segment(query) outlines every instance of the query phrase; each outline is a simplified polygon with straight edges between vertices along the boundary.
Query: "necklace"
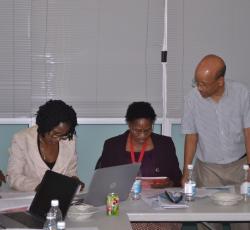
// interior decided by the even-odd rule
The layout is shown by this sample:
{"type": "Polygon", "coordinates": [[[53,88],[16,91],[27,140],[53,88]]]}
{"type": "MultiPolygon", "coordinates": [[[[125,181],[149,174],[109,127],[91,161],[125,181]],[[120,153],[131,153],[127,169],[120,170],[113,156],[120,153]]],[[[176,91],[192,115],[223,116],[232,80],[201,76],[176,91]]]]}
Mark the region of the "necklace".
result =
{"type": "Polygon", "coordinates": [[[132,143],[131,136],[129,136],[130,151],[131,159],[132,163],[136,163],[139,162],[140,163],[143,159],[145,151],[147,144],[147,140],[145,140],[145,142],[143,144],[139,157],[138,161],[136,162],[135,157],[134,147],[132,143]]]}

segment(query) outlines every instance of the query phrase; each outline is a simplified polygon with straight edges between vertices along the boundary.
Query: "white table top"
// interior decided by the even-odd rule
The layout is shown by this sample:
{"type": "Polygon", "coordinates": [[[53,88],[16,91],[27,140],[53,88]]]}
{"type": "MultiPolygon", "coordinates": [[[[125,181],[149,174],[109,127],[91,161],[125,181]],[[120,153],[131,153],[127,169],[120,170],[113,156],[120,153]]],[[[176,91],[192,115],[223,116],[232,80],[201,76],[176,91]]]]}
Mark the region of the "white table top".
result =
{"type": "Polygon", "coordinates": [[[81,221],[72,221],[68,218],[66,218],[66,226],[71,227],[69,228],[89,227],[96,227],[100,230],[108,230],[112,229],[127,230],[132,230],[127,214],[122,210],[120,210],[119,215],[120,216],[107,216],[105,211],[103,207],[101,207],[99,211],[92,216],[91,218],[81,221]]]}
{"type": "MultiPolygon", "coordinates": [[[[106,210],[104,206],[98,208],[98,212],[94,214],[91,218],[81,221],[71,221],[67,216],[65,220],[67,229],[74,228],[81,230],[96,230],[94,229],[103,230],[107,230],[119,228],[119,230],[132,230],[128,217],[125,211],[121,209],[118,216],[106,216],[106,210]]],[[[5,185],[0,188],[0,196],[3,196],[0,199],[0,212],[7,209],[12,209],[29,206],[34,196],[34,192],[18,192],[11,189],[6,185],[5,185]]],[[[24,228],[23,224],[13,222],[13,228],[24,228]]],[[[9,223],[8,218],[4,218],[3,223],[9,223]]],[[[0,229],[1,227],[1,218],[0,220],[0,229]]]]}
{"type": "MultiPolygon", "coordinates": [[[[210,198],[203,198],[201,199],[197,199],[189,204],[190,206],[187,208],[175,209],[166,209],[159,211],[153,209],[141,199],[139,200],[128,200],[120,203],[120,217],[108,217],[106,216],[104,208],[102,208],[98,215],[93,217],[93,221],[85,221],[78,223],[82,226],[91,226],[92,223],[97,223],[100,221],[101,225],[97,225],[99,229],[106,229],[105,225],[107,224],[107,229],[110,227],[119,226],[119,230],[124,228],[125,229],[131,229],[129,222],[137,221],[148,222],[160,221],[181,222],[222,222],[231,222],[235,221],[244,222],[250,222],[250,200],[247,202],[241,201],[237,204],[232,206],[220,206],[213,203],[210,198]],[[105,222],[105,224],[101,224],[105,222]]],[[[73,226],[77,226],[74,222],[73,226]]]]}
{"type": "MultiPolygon", "coordinates": [[[[166,209],[159,211],[157,211],[152,208],[142,200],[135,200],[137,201],[129,200],[120,203],[120,215],[112,217],[106,215],[105,207],[100,207],[98,212],[94,214],[91,218],[83,221],[76,222],[66,218],[66,223],[68,228],[96,227],[100,230],[108,230],[112,229],[127,230],[131,230],[130,221],[151,221],[160,221],[183,222],[212,222],[216,221],[231,222],[235,221],[244,222],[250,222],[250,200],[247,202],[241,201],[237,204],[232,206],[220,206],[215,204],[208,198],[204,198],[202,199],[197,199],[193,202],[191,202],[189,208],[175,209],[166,209]]],[[[0,200],[0,209],[1,207],[1,198],[0,200]]]]}
{"type": "Polygon", "coordinates": [[[128,215],[130,221],[163,221],[190,222],[194,222],[225,221],[243,221],[250,221],[250,200],[246,204],[242,201],[236,205],[230,206],[220,206],[215,204],[208,198],[203,198],[190,203],[190,205],[188,208],[176,209],[166,209],[162,211],[156,211],[150,208],[146,203],[141,200],[137,201],[129,201],[120,207],[125,209],[125,211],[128,215]]]}

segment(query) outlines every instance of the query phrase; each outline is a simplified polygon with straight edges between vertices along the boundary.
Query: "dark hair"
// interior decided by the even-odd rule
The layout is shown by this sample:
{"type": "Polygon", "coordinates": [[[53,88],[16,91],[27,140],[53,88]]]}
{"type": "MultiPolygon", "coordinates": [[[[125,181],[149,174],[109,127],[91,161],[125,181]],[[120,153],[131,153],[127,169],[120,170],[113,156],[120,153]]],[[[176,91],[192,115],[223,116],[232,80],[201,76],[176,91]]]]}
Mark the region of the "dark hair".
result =
{"type": "Polygon", "coordinates": [[[144,118],[149,119],[153,122],[155,121],[156,117],[155,111],[154,110],[150,103],[141,101],[142,102],[134,102],[130,104],[127,110],[126,116],[125,117],[127,122],[131,122],[137,119],[144,118]]]}
{"type": "Polygon", "coordinates": [[[38,111],[37,112],[36,123],[38,126],[38,133],[42,135],[43,135],[48,132],[49,132],[61,122],[66,123],[70,125],[70,129],[68,135],[68,139],[70,140],[72,139],[74,134],[76,133],[75,128],[77,124],[77,118],[76,113],[73,108],[61,100],[48,100],[44,105],[40,106],[38,111]]]}

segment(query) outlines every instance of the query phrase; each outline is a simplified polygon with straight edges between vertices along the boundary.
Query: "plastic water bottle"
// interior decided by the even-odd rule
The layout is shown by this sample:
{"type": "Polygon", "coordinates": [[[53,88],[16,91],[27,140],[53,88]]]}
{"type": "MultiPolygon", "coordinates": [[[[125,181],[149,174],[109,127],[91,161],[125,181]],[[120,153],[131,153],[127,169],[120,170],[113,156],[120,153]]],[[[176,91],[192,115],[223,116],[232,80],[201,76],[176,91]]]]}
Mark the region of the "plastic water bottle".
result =
{"type": "Polygon", "coordinates": [[[43,227],[44,230],[57,230],[57,226],[54,214],[50,212],[48,212],[46,218],[46,220],[43,227]]]}
{"type": "Polygon", "coordinates": [[[141,197],[141,180],[137,179],[136,179],[132,187],[131,196],[132,199],[135,200],[139,200],[141,197]]]}
{"type": "Polygon", "coordinates": [[[58,221],[57,224],[57,230],[65,230],[66,229],[66,225],[64,221],[58,221]]]}
{"type": "Polygon", "coordinates": [[[248,181],[248,174],[249,166],[246,164],[243,165],[244,175],[244,179],[241,185],[240,189],[241,193],[243,196],[244,201],[247,201],[248,199],[249,194],[250,196],[250,189],[248,181]]]}
{"type": "Polygon", "coordinates": [[[196,184],[194,180],[193,179],[193,166],[194,165],[190,164],[188,166],[188,180],[189,181],[185,182],[184,189],[185,197],[185,201],[189,202],[194,200],[195,199],[196,189],[196,184]]]}
{"type": "Polygon", "coordinates": [[[64,220],[62,218],[62,213],[59,207],[59,201],[55,199],[53,200],[51,200],[51,207],[49,211],[50,212],[54,215],[55,219],[56,222],[64,220]]]}

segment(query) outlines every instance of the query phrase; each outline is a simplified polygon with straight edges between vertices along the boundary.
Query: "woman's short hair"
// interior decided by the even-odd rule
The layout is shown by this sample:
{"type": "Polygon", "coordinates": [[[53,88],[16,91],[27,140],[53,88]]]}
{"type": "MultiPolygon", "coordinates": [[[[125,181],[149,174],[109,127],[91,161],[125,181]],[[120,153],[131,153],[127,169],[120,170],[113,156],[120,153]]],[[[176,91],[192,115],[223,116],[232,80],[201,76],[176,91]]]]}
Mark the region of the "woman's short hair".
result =
{"type": "Polygon", "coordinates": [[[144,118],[149,119],[153,122],[155,121],[156,117],[155,111],[154,110],[150,103],[141,101],[139,102],[134,102],[129,105],[127,110],[126,115],[125,117],[127,122],[131,122],[137,119],[144,118]]]}
{"type": "Polygon", "coordinates": [[[45,103],[45,104],[40,106],[38,112],[37,110],[36,123],[38,126],[38,133],[42,135],[49,132],[61,123],[66,123],[70,125],[70,129],[68,135],[68,139],[70,140],[72,139],[74,134],[76,133],[75,128],[77,124],[77,116],[72,106],[67,105],[66,103],[61,100],[50,100],[45,103]]]}

